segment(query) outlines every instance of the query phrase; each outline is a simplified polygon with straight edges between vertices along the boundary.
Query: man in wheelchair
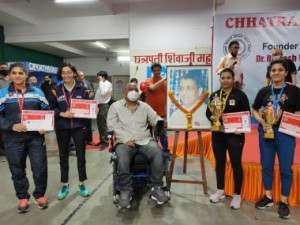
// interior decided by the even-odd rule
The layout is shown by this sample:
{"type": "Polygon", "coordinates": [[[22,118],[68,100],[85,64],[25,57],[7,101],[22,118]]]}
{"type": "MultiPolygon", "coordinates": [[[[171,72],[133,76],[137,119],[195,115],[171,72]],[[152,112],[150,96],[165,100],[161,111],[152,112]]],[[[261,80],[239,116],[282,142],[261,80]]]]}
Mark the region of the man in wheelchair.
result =
{"type": "Polygon", "coordinates": [[[107,119],[108,129],[114,131],[116,144],[115,146],[115,150],[118,160],[117,166],[120,192],[119,207],[124,208],[129,208],[131,199],[133,195],[132,176],[130,169],[131,161],[135,154],[138,152],[144,156],[149,161],[150,171],[150,180],[151,190],[150,197],[160,205],[166,203],[169,199],[166,195],[163,188],[163,177],[165,168],[163,154],[158,145],[153,139],[148,128],[149,124],[154,127],[162,120],[151,107],[147,104],[138,100],[139,95],[137,86],[133,82],[126,85],[124,93],[124,99],[118,101],[112,104],[109,110],[107,119]]]}

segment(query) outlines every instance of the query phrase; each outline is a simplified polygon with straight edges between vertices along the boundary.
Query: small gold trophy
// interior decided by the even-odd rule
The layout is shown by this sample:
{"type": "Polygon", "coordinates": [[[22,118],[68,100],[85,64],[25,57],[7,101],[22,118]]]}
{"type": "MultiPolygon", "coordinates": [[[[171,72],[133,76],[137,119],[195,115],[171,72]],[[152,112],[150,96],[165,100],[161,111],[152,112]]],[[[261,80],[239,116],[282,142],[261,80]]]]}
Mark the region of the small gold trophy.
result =
{"type": "Polygon", "coordinates": [[[215,116],[217,119],[217,121],[213,122],[213,125],[211,127],[211,131],[220,131],[221,129],[220,117],[222,116],[224,108],[225,108],[225,103],[224,105],[222,101],[215,93],[215,95],[212,100],[208,106],[214,117],[215,116]]]}
{"type": "MultiPolygon", "coordinates": [[[[266,123],[272,126],[276,123],[276,118],[275,113],[272,102],[269,102],[265,109],[264,108],[263,114],[263,118],[266,123]]],[[[274,139],[274,132],[272,128],[265,130],[264,134],[264,138],[269,139],[274,139]]]]}

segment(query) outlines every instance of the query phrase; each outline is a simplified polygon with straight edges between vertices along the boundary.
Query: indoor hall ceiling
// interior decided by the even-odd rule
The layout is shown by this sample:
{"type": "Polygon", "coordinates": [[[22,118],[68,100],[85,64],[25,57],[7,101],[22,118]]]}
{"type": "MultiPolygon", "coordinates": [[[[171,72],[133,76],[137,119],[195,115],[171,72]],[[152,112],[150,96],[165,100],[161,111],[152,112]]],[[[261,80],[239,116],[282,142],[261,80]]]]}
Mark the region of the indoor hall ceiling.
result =
{"type": "MultiPolygon", "coordinates": [[[[114,15],[120,12],[124,13],[128,12],[128,4],[135,3],[142,3],[160,1],[173,1],[171,0],[96,0],[92,2],[82,4],[58,4],[54,3],[54,0],[0,0],[0,23],[4,28],[8,26],[33,26],[40,21],[55,19],[66,19],[66,18],[99,16],[114,15]]],[[[77,41],[68,40],[60,42],[31,42],[21,43],[23,42],[12,43],[12,44],[23,47],[63,57],[96,57],[117,56],[117,50],[129,50],[129,40],[125,38],[109,40],[96,39],[77,41]],[[108,49],[103,49],[98,47],[93,44],[96,41],[100,41],[106,45],[108,49]]]]}

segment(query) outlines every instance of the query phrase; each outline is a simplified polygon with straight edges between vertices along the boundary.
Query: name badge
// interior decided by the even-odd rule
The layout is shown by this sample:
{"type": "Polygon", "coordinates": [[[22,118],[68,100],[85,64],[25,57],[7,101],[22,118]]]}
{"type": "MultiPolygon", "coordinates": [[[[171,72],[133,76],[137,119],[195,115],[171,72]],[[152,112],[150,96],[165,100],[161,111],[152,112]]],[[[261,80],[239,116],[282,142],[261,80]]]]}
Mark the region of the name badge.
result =
{"type": "Polygon", "coordinates": [[[235,100],[233,99],[229,101],[229,105],[231,106],[235,106],[235,100]]]}

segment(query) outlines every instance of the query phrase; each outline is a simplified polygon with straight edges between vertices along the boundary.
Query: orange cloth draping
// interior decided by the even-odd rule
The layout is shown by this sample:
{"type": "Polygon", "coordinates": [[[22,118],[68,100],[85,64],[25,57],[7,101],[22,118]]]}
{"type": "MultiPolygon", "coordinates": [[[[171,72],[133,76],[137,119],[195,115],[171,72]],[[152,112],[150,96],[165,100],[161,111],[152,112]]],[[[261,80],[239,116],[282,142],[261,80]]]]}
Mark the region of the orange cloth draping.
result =
{"type": "MultiPolygon", "coordinates": [[[[263,196],[264,192],[262,179],[261,166],[259,163],[247,162],[242,162],[244,176],[243,181],[241,196],[243,200],[253,201],[257,201],[263,196]]],[[[294,164],[292,168],[293,172],[293,181],[291,190],[288,202],[290,206],[300,206],[300,164],[294,164]]],[[[211,137],[210,133],[202,135],[203,148],[205,157],[210,160],[212,167],[215,168],[215,160],[212,149],[211,137]]],[[[225,179],[225,193],[228,195],[232,195],[234,191],[233,172],[228,158],[226,166],[225,179]]],[[[274,168],[273,189],[273,196],[274,202],[280,201],[280,193],[281,187],[279,166],[277,163],[274,168]]],[[[199,155],[197,138],[191,138],[188,142],[188,154],[194,156],[199,155]]],[[[184,142],[179,142],[176,152],[176,156],[182,156],[184,153],[184,142]]],[[[173,149],[173,146],[170,146],[170,149],[173,149]]]]}

